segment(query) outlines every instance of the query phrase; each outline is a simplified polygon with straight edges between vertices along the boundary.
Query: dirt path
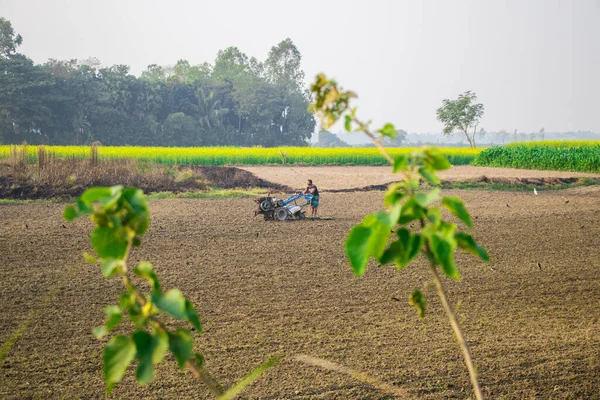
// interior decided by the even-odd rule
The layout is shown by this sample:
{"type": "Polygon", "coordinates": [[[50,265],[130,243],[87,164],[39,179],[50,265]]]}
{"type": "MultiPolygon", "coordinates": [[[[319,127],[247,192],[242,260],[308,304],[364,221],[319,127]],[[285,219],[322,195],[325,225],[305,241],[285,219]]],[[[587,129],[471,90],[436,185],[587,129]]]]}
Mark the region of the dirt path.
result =
{"type": "MultiPolygon", "coordinates": [[[[326,221],[268,222],[251,216],[255,204],[250,199],[176,199],[151,201],[152,225],[141,249],[133,253],[132,259],[152,261],[165,288],[180,287],[198,308],[206,332],[196,338],[196,349],[205,353],[208,367],[228,386],[273,354],[286,355],[281,363],[252,385],[243,397],[254,399],[390,399],[386,394],[347,376],[298,363],[292,355],[307,353],[371,375],[408,392],[414,398],[435,399],[468,398],[469,382],[459,350],[435,294],[427,287],[428,275],[422,260],[400,272],[371,264],[364,278],[354,278],[343,253],[343,242],[350,227],[382,204],[382,192],[324,194],[321,213],[335,219],[326,221]],[[419,319],[406,300],[413,288],[423,288],[428,298],[426,318],[419,319]]],[[[470,344],[487,399],[555,398],[600,398],[600,277],[600,187],[584,187],[562,191],[549,191],[542,194],[480,191],[451,191],[465,198],[475,222],[474,236],[487,248],[494,262],[487,264],[460,253],[456,259],[463,277],[459,283],[445,279],[453,303],[461,301],[460,319],[470,344]]],[[[98,267],[83,263],[80,254],[88,247],[89,220],[63,225],[61,204],[0,205],[0,347],[34,315],[0,366],[0,398],[105,398],[100,357],[105,342],[94,339],[90,329],[103,322],[102,307],[115,303],[122,288],[117,280],[104,281],[98,267]]],[[[206,388],[175,368],[171,355],[158,370],[158,381],[143,388],[135,385],[131,368],[125,382],[116,386],[112,398],[210,398],[206,388]]]]}
{"type": "MultiPolygon", "coordinates": [[[[383,184],[398,180],[398,176],[391,173],[390,167],[361,166],[302,167],[260,166],[248,166],[242,168],[265,180],[298,189],[306,186],[306,180],[311,179],[317,184],[320,190],[334,190],[366,187],[364,186],[383,184]]],[[[471,180],[485,176],[489,178],[553,178],[600,177],[600,174],[593,174],[570,172],[525,170],[519,169],[464,166],[457,166],[439,173],[440,178],[444,180],[471,180]]]]}

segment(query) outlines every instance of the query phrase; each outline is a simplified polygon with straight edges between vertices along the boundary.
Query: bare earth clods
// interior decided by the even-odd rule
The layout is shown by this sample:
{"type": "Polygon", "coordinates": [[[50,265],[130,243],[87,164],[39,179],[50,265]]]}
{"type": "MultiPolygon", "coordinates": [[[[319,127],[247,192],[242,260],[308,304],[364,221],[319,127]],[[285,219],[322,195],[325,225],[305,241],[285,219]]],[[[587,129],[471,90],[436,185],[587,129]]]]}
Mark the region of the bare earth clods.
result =
{"type": "MultiPolygon", "coordinates": [[[[208,369],[229,386],[273,354],[287,356],[243,393],[245,398],[280,399],[383,399],[392,397],[348,376],[295,362],[293,356],[300,353],[324,358],[373,376],[407,391],[411,397],[428,399],[467,398],[472,394],[460,352],[437,298],[427,284],[430,280],[422,259],[401,271],[372,264],[363,278],[354,278],[343,253],[343,242],[350,227],[381,206],[383,192],[322,194],[320,212],[333,220],[282,223],[253,218],[254,202],[248,199],[172,199],[151,201],[152,227],[141,248],[133,253],[131,261],[148,260],[154,264],[164,288],[178,287],[197,305],[205,333],[196,336],[196,349],[206,355],[208,369]],[[426,318],[420,320],[406,299],[414,288],[424,289],[428,299],[426,318]]],[[[594,186],[538,194],[480,191],[448,191],[463,197],[475,222],[474,237],[488,249],[493,261],[486,264],[462,253],[456,258],[463,278],[460,282],[444,279],[452,302],[460,302],[459,317],[470,344],[487,399],[600,398],[600,220],[600,189],[594,186]]],[[[97,341],[90,330],[103,321],[102,307],[116,302],[122,286],[118,280],[103,280],[99,267],[83,263],[80,253],[89,249],[88,238],[91,224],[83,219],[63,226],[61,204],[0,205],[0,348],[23,326],[27,326],[0,364],[0,398],[105,398],[100,357],[106,340],[97,341]]],[[[113,398],[210,398],[208,391],[188,373],[178,372],[170,355],[158,369],[158,380],[144,388],[135,384],[131,368],[124,382],[115,387],[113,398]]]]}

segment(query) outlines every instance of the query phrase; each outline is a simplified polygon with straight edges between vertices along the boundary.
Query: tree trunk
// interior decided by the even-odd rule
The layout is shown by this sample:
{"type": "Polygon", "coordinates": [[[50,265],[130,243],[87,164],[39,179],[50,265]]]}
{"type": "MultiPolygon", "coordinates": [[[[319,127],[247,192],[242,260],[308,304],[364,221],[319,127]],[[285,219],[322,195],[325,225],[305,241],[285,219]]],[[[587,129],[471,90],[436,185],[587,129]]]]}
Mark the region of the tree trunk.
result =
{"type": "Polygon", "coordinates": [[[472,141],[468,133],[468,130],[466,129],[464,129],[464,132],[470,146],[470,148],[474,148],[473,142],[472,141]]]}

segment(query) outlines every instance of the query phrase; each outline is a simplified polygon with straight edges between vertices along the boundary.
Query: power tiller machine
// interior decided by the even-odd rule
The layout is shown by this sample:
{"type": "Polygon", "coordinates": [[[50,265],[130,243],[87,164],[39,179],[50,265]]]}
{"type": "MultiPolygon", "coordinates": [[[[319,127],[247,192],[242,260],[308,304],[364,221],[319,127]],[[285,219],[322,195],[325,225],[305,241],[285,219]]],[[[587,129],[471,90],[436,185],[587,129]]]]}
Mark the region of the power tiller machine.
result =
{"type": "Polygon", "coordinates": [[[262,214],[265,220],[277,220],[281,221],[306,218],[305,211],[302,209],[311,203],[313,196],[312,194],[297,193],[288,197],[286,200],[276,198],[271,196],[255,198],[254,200],[258,206],[258,210],[255,211],[255,216],[261,214],[262,214]],[[298,204],[298,200],[303,199],[305,203],[298,204]]]}

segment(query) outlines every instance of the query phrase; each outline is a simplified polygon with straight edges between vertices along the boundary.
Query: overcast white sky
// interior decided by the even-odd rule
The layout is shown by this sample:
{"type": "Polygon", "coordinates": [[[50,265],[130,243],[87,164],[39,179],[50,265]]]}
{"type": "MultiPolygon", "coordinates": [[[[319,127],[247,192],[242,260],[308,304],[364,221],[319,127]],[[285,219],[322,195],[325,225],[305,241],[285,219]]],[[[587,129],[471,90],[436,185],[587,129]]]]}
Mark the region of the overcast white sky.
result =
{"type": "Polygon", "coordinates": [[[502,129],[536,133],[543,126],[547,131],[588,130],[600,132],[600,0],[414,0],[324,1],[240,0],[236,1],[74,0],[0,0],[0,16],[7,18],[25,39],[20,51],[41,63],[49,58],[64,59],[98,57],[104,65],[129,64],[136,76],[149,64],[173,65],[178,59],[187,59],[192,63],[213,62],[218,50],[233,45],[262,61],[272,46],[289,36],[302,53],[308,83],[320,71],[338,79],[344,87],[358,91],[360,115],[377,123],[389,121],[410,132],[439,132],[441,128],[434,115],[443,98],[455,97],[466,89],[476,92],[486,109],[481,126],[490,132],[502,129]]]}

